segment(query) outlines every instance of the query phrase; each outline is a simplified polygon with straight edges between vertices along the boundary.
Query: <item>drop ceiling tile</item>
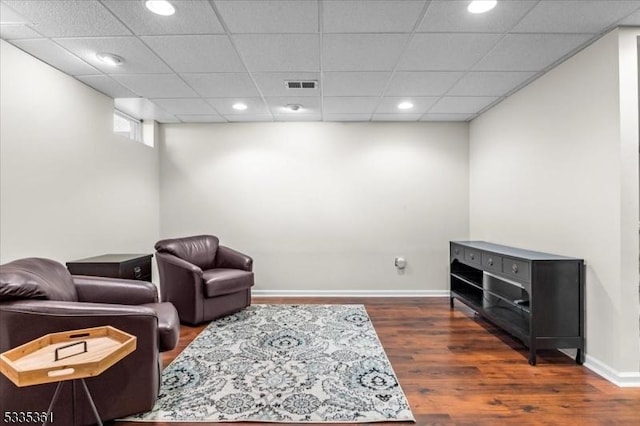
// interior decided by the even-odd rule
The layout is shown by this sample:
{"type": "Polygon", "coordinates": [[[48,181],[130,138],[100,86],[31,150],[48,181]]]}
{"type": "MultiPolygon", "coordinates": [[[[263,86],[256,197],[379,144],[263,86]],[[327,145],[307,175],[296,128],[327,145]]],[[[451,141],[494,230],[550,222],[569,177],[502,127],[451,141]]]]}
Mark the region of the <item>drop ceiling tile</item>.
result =
{"type": "Polygon", "coordinates": [[[424,20],[418,28],[417,32],[442,32],[485,33],[503,33],[509,31],[538,1],[526,1],[514,0],[498,2],[497,6],[489,13],[481,14],[473,14],[467,11],[469,0],[433,0],[430,5],[424,20]]]}
{"type": "Polygon", "coordinates": [[[150,100],[171,114],[180,115],[213,115],[217,114],[213,108],[203,100],[198,98],[184,99],[152,99],[150,100]]]}
{"type": "Polygon", "coordinates": [[[25,25],[0,24],[0,38],[5,40],[22,39],[33,39],[42,38],[42,35],[25,25]]]}
{"type": "Polygon", "coordinates": [[[533,9],[519,24],[514,27],[513,32],[552,33],[600,33],[605,29],[634,11],[639,5],[638,1],[616,1],[612,0],[598,1],[571,0],[573,1],[556,0],[554,1],[540,1],[533,9]]]}
{"type": "Polygon", "coordinates": [[[112,78],[131,90],[139,96],[147,98],[176,98],[197,97],[197,94],[175,74],[145,74],[117,75],[113,74],[112,78]]]}
{"type": "Polygon", "coordinates": [[[134,37],[101,37],[97,38],[69,38],[53,39],[58,43],[93,66],[102,71],[109,74],[157,73],[168,73],[172,70],[164,64],[155,54],[138,39],[134,37]],[[122,57],[124,61],[120,66],[114,67],[105,64],[98,60],[95,55],[100,52],[108,52],[122,57]]]}
{"type": "Polygon", "coordinates": [[[322,2],[323,10],[323,29],[325,33],[383,32],[411,32],[421,15],[427,1],[423,0],[388,1],[390,0],[367,1],[357,0],[353,1],[335,0],[326,0],[322,2]]]}
{"type": "Polygon", "coordinates": [[[399,64],[398,70],[412,71],[447,70],[445,71],[467,70],[479,60],[500,40],[501,36],[497,34],[479,34],[444,33],[440,34],[416,34],[410,43],[399,64]]]}
{"type": "Polygon", "coordinates": [[[286,122],[292,122],[296,121],[300,122],[304,122],[321,121],[323,116],[319,113],[313,114],[301,114],[291,115],[293,114],[285,115],[274,115],[275,121],[286,122]]]}
{"type": "Polygon", "coordinates": [[[129,98],[137,96],[137,95],[108,76],[104,75],[77,75],[75,78],[102,93],[113,98],[129,98]]]}
{"type": "Polygon", "coordinates": [[[320,114],[321,112],[320,106],[321,102],[319,97],[266,97],[266,101],[273,115],[288,116],[286,115],[320,114]],[[302,106],[302,110],[293,112],[286,109],[285,106],[295,104],[302,106]]]}
{"type": "Polygon", "coordinates": [[[318,6],[317,1],[283,0],[272,0],[268,1],[260,0],[218,0],[214,2],[231,33],[318,33],[318,6]]]}
{"type": "Polygon", "coordinates": [[[173,115],[168,114],[165,116],[157,118],[153,118],[153,120],[154,120],[161,124],[176,124],[181,122],[177,117],[173,115]]]}
{"type": "Polygon", "coordinates": [[[619,25],[638,26],[640,26],[640,8],[633,13],[629,15],[625,18],[619,22],[619,25]]]}
{"type": "Polygon", "coordinates": [[[372,114],[340,114],[324,113],[324,121],[347,122],[366,122],[370,121],[372,114]]]}
{"type": "Polygon", "coordinates": [[[3,2],[27,19],[36,26],[38,32],[48,37],[70,37],[131,35],[130,31],[99,2],[94,0],[76,1],[62,0],[52,1],[30,0],[7,0],[3,2]]]}
{"type": "Polygon", "coordinates": [[[430,114],[437,113],[441,113],[450,114],[448,113],[472,114],[478,112],[499,98],[497,97],[442,97],[429,111],[430,114]]]}
{"type": "Polygon", "coordinates": [[[430,113],[422,116],[421,121],[435,121],[439,122],[446,121],[467,121],[474,117],[474,114],[446,114],[430,113]]]}
{"type": "Polygon", "coordinates": [[[230,41],[226,35],[205,35],[193,36],[180,35],[176,36],[146,36],[141,38],[146,43],[177,72],[228,72],[245,71],[244,67],[230,41]]]}
{"type": "Polygon", "coordinates": [[[494,49],[475,66],[473,70],[498,71],[538,71],[542,70],[571,52],[592,37],[588,35],[568,34],[508,34],[498,43],[494,49]]]}
{"type": "Polygon", "coordinates": [[[174,123],[180,121],[173,115],[168,113],[163,109],[146,98],[134,97],[136,98],[118,98],[114,99],[114,104],[115,108],[137,118],[144,120],[154,120],[163,123],[174,123]]]}
{"type": "Polygon", "coordinates": [[[269,115],[269,109],[261,98],[252,98],[235,97],[231,98],[214,98],[206,99],[207,102],[214,107],[219,114],[225,115],[237,115],[241,116],[262,115],[269,115]],[[244,103],[248,108],[243,111],[234,110],[232,106],[237,102],[244,103]]]}
{"type": "Polygon", "coordinates": [[[385,113],[381,114],[374,114],[371,121],[419,121],[423,114],[390,114],[385,113]]]}
{"type": "Polygon", "coordinates": [[[68,51],[48,39],[29,39],[25,40],[12,40],[12,44],[44,62],[70,75],[89,74],[99,74],[99,71],[68,51]]]}
{"type": "Polygon", "coordinates": [[[290,72],[288,73],[253,73],[252,75],[261,93],[265,96],[271,97],[278,96],[320,96],[320,86],[324,82],[320,82],[320,73],[296,73],[290,72]],[[286,81],[318,81],[318,86],[314,89],[288,89],[285,84],[286,81]]]}
{"type": "Polygon", "coordinates": [[[235,97],[258,97],[259,95],[249,75],[245,73],[196,73],[192,74],[181,74],[182,78],[202,97],[211,98],[218,97],[222,98],[235,97]]]}
{"type": "Polygon", "coordinates": [[[285,35],[281,34],[269,34],[265,35],[244,35],[234,36],[234,40],[239,52],[246,64],[250,72],[270,71],[283,72],[289,71],[310,72],[316,72],[320,71],[319,50],[319,36],[310,34],[285,35]]]}
{"type": "Polygon", "coordinates": [[[444,94],[465,74],[462,72],[435,72],[396,72],[393,76],[387,89],[385,95],[392,96],[439,96],[444,94]]]}
{"type": "Polygon", "coordinates": [[[323,75],[323,96],[380,96],[385,88],[391,74],[390,72],[325,72],[323,75]]]}
{"type": "Polygon", "coordinates": [[[104,4],[137,35],[166,35],[189,34],[220,34],[225,32],[209,2],[198,0],[182,0],[173,3],[177,12],[169,18],[153,14],[144,5],[144,1],[103,0],[104,4]]]}
{"type": "Polygon", "coordinates": [[[342,114],[364,114],[373,113],[379,101],[379,97],[324,97],[323,107],[325,113],[342,114]]]}
{"type": "Polygon", "coordinates": [[[412,115],[417,114],[421,115],[424,113],[438,101],[439,97],[383,97],[375,111],[376,115],[382,114],[403,115],[412,115]],[[413,108],[406,110],[402,110],[398,109],[398,105],[402,102],[410,102],[414,105],[413,108]]]}
{"type": "Polygon", "coordinates": [[[180,114],[176,116],[181,122],[187,123],[221,123],[226,122],[225,118],[217,114],[200,114],[186,115],[180,114]]]}
{"type": "Polygon", "coordinates": [[[141,119],[150,119],[158,110],[162,111],[166,114],[164,111],[147,99],[138,97],[123,97],[114,99],[114,107],[119,110],[134,117],[141,119]]]}
{"type": "Polygon", "coordinates": [[[503,96],[535,75],[535,72],[470,72],[461,79],[447,94],[455,96],[503,96]]]}
{"type": "Polygon", "coordinates": [[[409,36],[408,34],[328,34],[323,37],[323,71],[389,71],[394,68],[409,36]]]}
{"type": "Polygon", "coordinates": [[[11,8],[5,4],[0,2],[0,24],[17,25],[29,25],[30,23],[28,19],[21,15],[17,13],[11,8]]]}
{"type": "Polygon", "coordinates": [[[225,115],[224,117],[227,121],[232,122],[270,122],[274,121],[274,116],[270,115],[225,115]]]}

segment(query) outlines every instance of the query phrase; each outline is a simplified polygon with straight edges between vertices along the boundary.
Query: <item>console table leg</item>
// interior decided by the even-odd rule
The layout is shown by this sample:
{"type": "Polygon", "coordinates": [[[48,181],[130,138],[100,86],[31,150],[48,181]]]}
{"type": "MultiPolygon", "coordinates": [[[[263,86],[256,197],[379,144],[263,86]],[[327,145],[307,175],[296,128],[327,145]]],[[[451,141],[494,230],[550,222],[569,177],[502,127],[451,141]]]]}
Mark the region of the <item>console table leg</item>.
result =
{"type": "Polygon", "coordinates": [[[48,409],[43,426],[47,426],[46,425],[57,400],[62,389],[64,382],[65,381],[61,381],[60,383],[59,381],[55,391],[48,409]]]}
{"type": "Polygon", "coordinates": [[[92,397],[89,391],[85,381],[82,377],[80,380],[83,386],[84,390],[86,394],[94,415],[96,419],[99,426],[103,426],[103,424],[99,415],[96,407],[92,397]]]}
{"type": "Polygon", "coordinates": [[[454,298],[452,297],[450,297],[450,308],[453,309],[454,307],[454,298]]]}
{"type": "Polygon", "coordinates": [[[581,365],[583,364],[585,360],[584,351],[583,349],[578,348],[576,353],[576,357],[575,360],[576,364],[581,365]]]}
{"type": "Polygon", "coordinates": [[[531,366],[535,366],[536,364],[536,353],[535,349],[531,348],[529,352],[529,356],[528,361],[531,366]]]}

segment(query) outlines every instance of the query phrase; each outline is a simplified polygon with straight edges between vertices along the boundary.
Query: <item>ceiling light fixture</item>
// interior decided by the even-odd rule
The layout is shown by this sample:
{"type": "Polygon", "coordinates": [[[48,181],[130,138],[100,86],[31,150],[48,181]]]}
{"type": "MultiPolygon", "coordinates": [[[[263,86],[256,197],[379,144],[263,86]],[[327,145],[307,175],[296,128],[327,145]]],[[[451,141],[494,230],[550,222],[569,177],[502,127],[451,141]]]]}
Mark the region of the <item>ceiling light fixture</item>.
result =
{"type": "Polygon", "coordinates": [[[414,107],[413,103],[406,101],[405,101],[398,104],[398,108],[402,110],[410,109],[414,107]]]}
{"type": "Polygon", "coordinates": [[[175,8],[169,1],[163,0],[145,0],[145,7],[152,12],[159,15],[164,16],[169,16],[175,14],[175,8]]]}
{"type": "Polygon", "coordinates": [[[468,11],[475,14],[485,13],[494,8],[497,4],[497,0],[475,0],[470,3],[468,7],[468,11]]]}
{"type": "Polygon", "coordinates": [[[120,66],[124,61],[121,57],[114,54],[102,52],[101,53],[97,53],[96,56],[100,61],[110,66],[120,66]]]}
{"type": "Polygon", "coordinates": [[[292,112],[299,112],[303,110],[303,106],[299,104],[289,104],[285,106],[286,109],[292,112]]]}
{"type": "Polygon", "coordinates": [[[232,108],[239,111],[243,111],[247,109],[248,107],[246,104],[242,103],[239,102],[232,105],[232,108]]]}

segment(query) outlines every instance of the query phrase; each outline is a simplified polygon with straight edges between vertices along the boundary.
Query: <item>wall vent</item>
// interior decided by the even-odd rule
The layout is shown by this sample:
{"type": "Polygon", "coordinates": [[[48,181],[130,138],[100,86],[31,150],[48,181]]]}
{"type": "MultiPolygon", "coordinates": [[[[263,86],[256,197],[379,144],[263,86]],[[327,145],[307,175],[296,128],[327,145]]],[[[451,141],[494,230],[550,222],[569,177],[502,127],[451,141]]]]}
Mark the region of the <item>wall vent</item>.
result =
{"type": "Polygon", "coordinates": [[[285,81],[285,87],[288,89],[316,89],[317,87],[317,81],[285,81]]]}

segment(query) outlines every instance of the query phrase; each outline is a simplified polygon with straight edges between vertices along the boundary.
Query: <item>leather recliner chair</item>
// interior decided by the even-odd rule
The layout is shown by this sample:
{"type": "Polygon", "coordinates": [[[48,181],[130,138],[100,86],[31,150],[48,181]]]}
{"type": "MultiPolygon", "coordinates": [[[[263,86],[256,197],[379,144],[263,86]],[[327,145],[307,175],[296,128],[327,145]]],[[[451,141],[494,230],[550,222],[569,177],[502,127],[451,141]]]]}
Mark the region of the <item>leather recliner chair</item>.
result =
{"type": "MultiPolygon", "coordinates": [[[[62,264],[52,260],[40,258],[27,258],[0,265],[0,353],[50,333],[109,325],[137,337],[136,350],[96,377],[85,379],[100,416],[104,421],[152,410],[158,395],[162,368],[162,360],[159,352],[173,349],[177,345],[179,334],[179,320],[175,308],[169,303],[158,303],[157,286],[148,282],[89,276],[72,276],[62,264]]],[[[57,383],[19,387],[0,374],[0,399],[4,412],[47,412],[57,383]]],[[[65,385],[53,410],[55,424],[95,424],[95,418],[83,392],[78,387],[74,398],[74,386],[65,385]]]]}
{"type": "Polygon", "coordinates": [[[155,244],[156,256],[160,278],[160,289],[161,299],[174,304],[178,312],[181,322],[194,325],[237,312],[251,304],[251,288],[254,284],[254,275],[252,271],[253,258],[221,245],[217,237],[209,235],[187,237],[161,240],[155,244]]]}

